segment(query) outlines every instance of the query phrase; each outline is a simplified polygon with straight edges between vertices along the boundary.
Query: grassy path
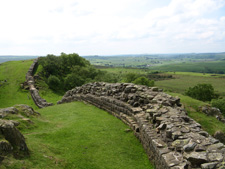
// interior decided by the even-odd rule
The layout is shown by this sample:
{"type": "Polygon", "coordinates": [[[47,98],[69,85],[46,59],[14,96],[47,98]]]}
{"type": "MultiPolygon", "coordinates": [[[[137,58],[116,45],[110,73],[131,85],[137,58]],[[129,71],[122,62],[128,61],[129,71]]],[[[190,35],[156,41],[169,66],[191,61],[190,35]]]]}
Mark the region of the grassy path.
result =
{"type": "Polygon", "coordinates": [[[31,151],[31,157],[22,161],[6,162],[7,168],[23,168],[21,167],[39,169],[48,168],[64,168],[68,169],[72,168],[83,169],[121,169],[125,168],[134,169],[149,169],[153,168],[149,161],[145,152],[141,144],[132,132],[124,132],[128,127],[118,119],[104,111],[90,105],[87,105],[81,102],[75,102],[67,104],[58,105],[38,110],[40,111],[41,117],[37,119],[33,119],[36,127],[32,129],[24,129],[23,132],[26,138],[29,147],[31,151]]]}

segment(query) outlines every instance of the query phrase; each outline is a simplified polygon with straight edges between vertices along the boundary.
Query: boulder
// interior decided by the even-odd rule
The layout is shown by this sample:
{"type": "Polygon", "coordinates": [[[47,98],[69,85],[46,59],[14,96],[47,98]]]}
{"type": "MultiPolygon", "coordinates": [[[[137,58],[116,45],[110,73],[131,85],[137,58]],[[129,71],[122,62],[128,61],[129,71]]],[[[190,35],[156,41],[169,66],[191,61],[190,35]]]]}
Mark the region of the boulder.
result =
{"type": "Polygon", "coordinates": [[[224,133],[221,131],[216,131],[214,135],[214,137],[220,141],[220,142],[225,143],[225,133],[224,133]]]}
{"type": "Polygon", "coordinates": [[[20,132],[14,125],[15,124],[8,120],[1,120],[0,118],[0,129],[1,133],[5,139],[6,140],[8,141],[13,148],[14,155],[17,157],[19,157],[21,154],[22,152],[22,155],[29,155],[29,151],[25,141],[25,139],[24,137],[20,132]]]}

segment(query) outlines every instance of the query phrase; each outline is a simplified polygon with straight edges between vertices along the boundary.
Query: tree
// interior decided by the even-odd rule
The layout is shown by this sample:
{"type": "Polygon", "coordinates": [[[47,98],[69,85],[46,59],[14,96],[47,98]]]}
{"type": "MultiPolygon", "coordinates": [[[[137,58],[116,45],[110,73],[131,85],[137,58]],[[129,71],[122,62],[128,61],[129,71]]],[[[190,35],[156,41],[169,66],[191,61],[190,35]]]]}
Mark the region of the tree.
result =
{"type": "Polygon", "coordinates": [[[60,81],[59,78],[53,75],[50,75],[48,79],[48,84],[51,89],[56,90],[58,89],[60,85],[60,81]]]}
{"type": "Polygon", "coordinates": [[[210,101],[217,96],[216,95],[214,92],[214,89],[212,85],[210,84],[197,84],[197,85],[193,87],[189,87],[189,89],[184,93],[187,95],[198,100],[205,101],[210,101]]]}
{"type": "Polygon", "coordinates": [[[125,76],[125,82],[130,83],[132,82],[139,77],[139,75],[135,73],[127,73],[125,76]]]}
{"type": "Polygon", "coordinates": [[[153,80],[149,80],[149,79],[143,76],[141,77],[140,77],[134,80],[132,83],[141,85],[145,85],[150,87],[154,86],[154,81],[153,80]]]}
{"type": "Polygon", "coordinates": [[[84,79],[80,76],[74,73],[73,73],[71,74],[70,74],[65,78],[64,87],[66,90],[69,90],[75,87],[83,85],[85,83],[85,79],[84,79]]]}

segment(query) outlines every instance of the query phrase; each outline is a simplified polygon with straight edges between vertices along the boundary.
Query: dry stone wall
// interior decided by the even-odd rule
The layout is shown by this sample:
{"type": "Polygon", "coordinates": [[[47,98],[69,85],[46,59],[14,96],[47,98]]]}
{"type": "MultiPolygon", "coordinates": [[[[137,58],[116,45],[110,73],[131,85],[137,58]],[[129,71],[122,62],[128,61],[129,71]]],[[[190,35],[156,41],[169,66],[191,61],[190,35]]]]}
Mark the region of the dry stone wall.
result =
{"type": "Polygon", "coordinates": [[[149,88],[149,87],[125,83],[118,83],[114,84],[104,83],[91,83],[73,89],[69,91],[63,96],[62,100],[58,101],[58,104],[74,101],[83,101],[88,102],[98,107],[107,111],[123,121],[133,129],[134,133],[140,140],[148,155],[150,160],[154,163],[157,169],[177,169],[202,168],[204,169],[225,168],[224,160],[225,150],[225,146],[206,132],[202,130],[201,125],[196,122],[187,115],[184,109],[181,108],[180,99],[164,93],[156,87],[149,88]]]}
{"type": "Polygon", "coordinates": [[[53,105],[53,103],[49,103],[44,99],[40,97],[39,92],[35,87],[35,81],[33,75],[35,70],[38,66],[38,59],[35,59],[33,63],[30,67],[26,75],[26,80],[29,87],[29,90],[33,100],[38,107],[41,108],[53,105]]]}

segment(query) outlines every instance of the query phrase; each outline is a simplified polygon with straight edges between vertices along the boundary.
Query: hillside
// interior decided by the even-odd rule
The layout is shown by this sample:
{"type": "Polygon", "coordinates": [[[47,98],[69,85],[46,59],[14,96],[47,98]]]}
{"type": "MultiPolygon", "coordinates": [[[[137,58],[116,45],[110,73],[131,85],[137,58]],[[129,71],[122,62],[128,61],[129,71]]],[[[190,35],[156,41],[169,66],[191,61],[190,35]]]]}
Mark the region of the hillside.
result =
{"type": "Polygon", "coordinates": [[[16,104],[26,104],[31,106],[35,108],[37,108],[30,96],[29,92],[25,90],[21,89],[20,84],[24,82],[25,82],[25,76],[30,66],[33,62],[33,60],[26,60],[24,61],[13,61],[2,63],[0,66],[0,108],[3,108],[12,106],[16,104]]]}
{"type": "MultiPolygon", "coordinates": [[[[56,168],[127,168],[153,168],[148,159],[142,147],[138,141],[129,130],[127,126],[117,119],[106,112],[97,108],[81,102],[74,102],[61,105],[57,105],[46,108],[39,109],[35,106],[33,106],[41,115],[41,117],[30,117],[32,121],[29,127],[23,126],[19,126],[27,141],[28,148],[30,148],[31,156],[20,160],[16,160],[10,157],[3,161],[2,166],[6,168],[20,168],[25,165],[28,168],[56,168]]],[[[17,86],[22,83],[23,74],[16,74],[16,78],[13,72],[17,71],[26,74],[28,62],[32,63],[32,61],[20,61],[16,62],[8,62],[0,65],[2,81],[2,90],[13,91],[18,94],[13,94],[13,92],[6,92],[5,95],[1,95],[1,100],[7,100],[7,98],[13,96],[14,100],[13,102],[17,102],[30,105],[30,96],[27,90],[21,89],[17,86]],[[5,76],[8,69],[12,71],[9,75],[5,76]],[[27,99],[23,96],[29,96],[27,99]],[[11,82],[10,85],[6,82],[11,82]]],[[[218,121],[215,117],[208,116],[197,111],[199,105],[206,105],[206,103],[175,93],[169,93],[173,96],[179,95],[183,104],[188,112],[188,115],[201,124],[203,129],[210,134],[214,134],[217,130],[225,132],[225,127],[223,123],[218,121]]],[[[59,94],[56,94],[45,85],[41,85],[40,92],[46,94],[41,97],[47,98],[51,98],[51,100],[55,100],[59,98],[59,94]]],[[[173,98],[162,93],[162,98],[158,93],[156,102],[160,104],[162,100],[166,101],[167,96],[173,104],[173,98]]],[[[112,89],[111,93],[116,93],[118,98],[118,87],[119,83],[111,85],[116,89],[112,89]]],[[[163,110],[169,104],[165,101],[165,105],[161,107],[158,104],[159,112],[163,110]]],[[[153,96],[155,95],[158,88],[151,88],[153,96]]],[[[156,126],[161,120],[157,121],[157,116],[155,116],[156,121],[153,120],[156,126]]],[[[176,139],[171,146],[177,146],[176,139]]],[[[146,103],[143,99],[140,104],[146,103]]],[[[149,123],[149,120],[144,120],[145,123],[149,123]]],[[[139,90],[139,86],[133,87],[139,90]]],[[[147,112],[145,105],[143,110],[147,112]]],[[[8,103],[9,107],[14,104],[8,103]]],[[[129,98],[136,100],[133,96],[129,98]]],[[[105,90],[103,86],[100,90],[105,90]]],[[[122,105],[120,102],[115,104],[122,105]]],[[[146,116],[145,119],[151,118],[146,116]]],[[[207,136],[206,132],[203,136],[207,136]]],[[[113,106],[115,101],[112,101],[113,106]]],[[[184,111],[178,108],[177,110],[184,111]]],[[[153,141],[154,144],[158,143],[153,141]]],[[[1,106],[4,107],[3,103],[1,106]]],[[[162,148],[159,144],[158,146],[162,148]]]]}
{"type": "MultiPolygon", "coordinates": [[[[48,107],[49,108],[38,109],[30,98],[29,91],[20,89],[20,83],[25,82],[25,75],[33,61],[14,61],[12,62],[7,62],[0,65],[0,73],[1,81],[5,81],[0,87],[1,99],[0,104],[0,108],[13,106],[15,104],[28,104],[37,110],[42,115],[39,117],[31,118],[33,124],[30,124],[29,127],[20,127],[21,131],[24,135],[31,153],[30,157],[28,158],[17,160],[11,157],[5,159],[1,165],[1,168],[11,168],[15,169],[24,168],[84,168],[82,169],[91,168],[137,168],[153,168],[150,164],[148,158],[139,142],[134,136],[132,132],[127,131],[128,127],[119,120],[104,111],[92,106],[79,102],[48,107]]],[[[44,88],[47,97],[55,97],[51,93],[48,95],[49,88],[44,88]]]]}

